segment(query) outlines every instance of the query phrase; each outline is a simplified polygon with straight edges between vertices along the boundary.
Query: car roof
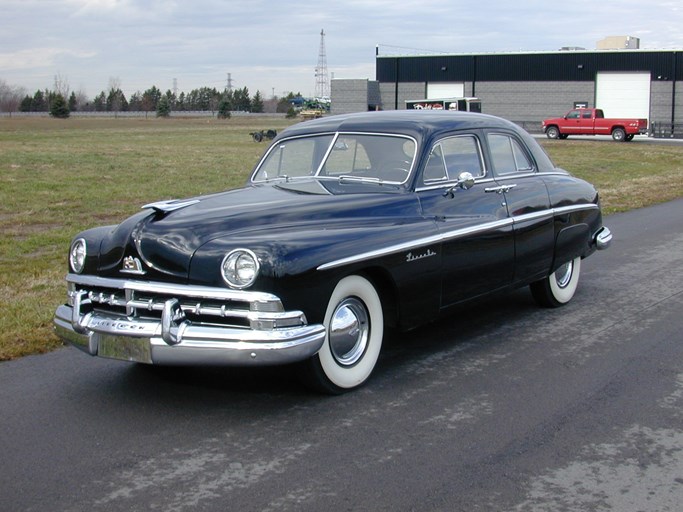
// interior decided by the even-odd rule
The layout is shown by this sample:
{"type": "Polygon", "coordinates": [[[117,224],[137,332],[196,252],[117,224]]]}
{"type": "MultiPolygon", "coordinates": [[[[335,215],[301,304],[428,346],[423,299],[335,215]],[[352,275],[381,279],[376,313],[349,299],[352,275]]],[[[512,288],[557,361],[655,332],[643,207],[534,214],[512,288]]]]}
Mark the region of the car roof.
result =
{"type": "Polygon", "coordinates": [[[535,140],[521,127],[507,120],[494,116],[484,114],[458,111],[407,110],[375,111],[327,116],[318,119],[301,122],[291,126],[279,133],[273,144],[284,138],[324,133],[347,132],[398,134],[413,137],[421,147],[428,148],[435,140],[459,130],[491,129],[512,132],[525,142],[535,158],[539,171],[550,171],[555,167],[547,154],[535,140]]]}
{"type": "Polygon", "coordinates": [[[394,111],[376,111],[328,116],[314,120],[302,122],[292,126],[283,131],[278,138],[297,136],[325,132],[371,132],[408,135],[420,140],[434,136],[444,132],[462,129],[493,128],[504,128],[518,132],[519,127],[503,119],[489,115],[466,112],[415,110],[398,110],[394,111]]]}

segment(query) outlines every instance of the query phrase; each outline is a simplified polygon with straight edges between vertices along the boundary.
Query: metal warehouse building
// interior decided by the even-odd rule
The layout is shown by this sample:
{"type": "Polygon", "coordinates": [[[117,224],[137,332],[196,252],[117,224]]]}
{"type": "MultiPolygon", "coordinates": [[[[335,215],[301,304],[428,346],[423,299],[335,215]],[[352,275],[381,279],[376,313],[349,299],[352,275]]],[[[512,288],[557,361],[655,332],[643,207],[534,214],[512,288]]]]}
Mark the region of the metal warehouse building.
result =
{"type": "Polygon", "coordinates": [[[414,56],[376,56],[376,80],[336,79],[331,81],[332,110],[334,114],[378,109],[389,110],[406,108],[406,101],[427,98],[475,96],[481,99],[483,112],[507,118],[530,129],[540,129],[540,121],[547,117],[559,115],[577,106],[597,107],[604,110],[606,117],[630,117],[647,118],[657,135],[671,136],[675,125],[680,124],[676,130],[678,136],[683,136],[683,50],[571,50],[548,52],[414,56]]]}

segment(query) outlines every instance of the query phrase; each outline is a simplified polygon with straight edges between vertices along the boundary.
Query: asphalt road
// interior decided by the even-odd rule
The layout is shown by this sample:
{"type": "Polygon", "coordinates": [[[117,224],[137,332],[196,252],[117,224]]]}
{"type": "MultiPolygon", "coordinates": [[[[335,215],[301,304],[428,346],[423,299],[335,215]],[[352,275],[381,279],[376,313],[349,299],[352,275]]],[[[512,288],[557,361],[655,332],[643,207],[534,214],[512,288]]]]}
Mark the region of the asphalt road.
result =
{"type": "Polygon", "coordinates": [[[370,384],[342,397],[318,396],[300,387],[290,369],[242,371],[188,369],[162,370],[91,358],[72,348],[0,364],[0,511],[300,511],[367,510],[561,512],[572,511],[681,511],[683,499],[683,199],[606,219],[615,236],[612,247],[583,261],[581,285],[572,304],[556,310],[538,310],[526,289],[462,309],[443,321],[392,339],[370,384]]]}
{"type": "MultiPolygon", "coordinates": [[[[663,138],[657,138],[644,135],[636,135],[630,143],[635,143],[679,145],[683,145],[683,139],[663,138]]],[[[614,142],[611,135],[599,135],[595,136],[585,135],[573,135],[566,139],[570,141],[573,140],[596,141],[605,142],[614,142]]],[[[533,137],[540,139],[548,139],[544,133],[532,133],[533,137]]]]}

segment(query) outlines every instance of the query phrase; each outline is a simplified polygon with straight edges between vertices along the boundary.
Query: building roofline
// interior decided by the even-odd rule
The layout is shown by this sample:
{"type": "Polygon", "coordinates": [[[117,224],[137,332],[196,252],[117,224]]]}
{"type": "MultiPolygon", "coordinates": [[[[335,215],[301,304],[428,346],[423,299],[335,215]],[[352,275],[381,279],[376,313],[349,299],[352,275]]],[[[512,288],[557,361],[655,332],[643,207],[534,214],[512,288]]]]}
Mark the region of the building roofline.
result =
{"type": "Polygon", "coordinates": [[[413,54],[395,54],[387,55],[377,54],[375,58],[410,58],[441,57],[460,57],[483,56],[520,55],[541,55],[546,54],[553,55],[576,54],[599,54],[622,53],[672,53],[683,52],[683,47],[681,48],[649,49],[611,49],[577,50],[573,49],[569,50],[541,50],[527,51],[475,52],[453,53],[435,53],[413,54]]]}

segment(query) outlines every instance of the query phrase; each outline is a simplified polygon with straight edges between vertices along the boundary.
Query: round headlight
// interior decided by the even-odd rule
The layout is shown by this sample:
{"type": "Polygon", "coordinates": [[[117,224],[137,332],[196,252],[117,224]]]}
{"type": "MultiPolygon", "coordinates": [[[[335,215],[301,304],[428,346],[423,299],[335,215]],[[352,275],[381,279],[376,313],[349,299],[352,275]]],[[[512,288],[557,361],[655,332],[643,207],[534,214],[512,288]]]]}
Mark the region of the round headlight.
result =
{"type": "Polygon", "coordinates": [[[252,251],[245,249],[236,249],[227,254],[222,263],[221,268],[222,277],[231,287],[239,289],[247,288],[253,284],[258,275],[260,266],[257,257],[252,251]]]}
{"type": "Polygon", "coordinates": [[[80,273],[84,270],[86,256],[87,252],[86,243],[84,239],[81,238],[76,240],[72,243],[69,255],[69,261],[71,269],[76,273],[80,273]]]}

